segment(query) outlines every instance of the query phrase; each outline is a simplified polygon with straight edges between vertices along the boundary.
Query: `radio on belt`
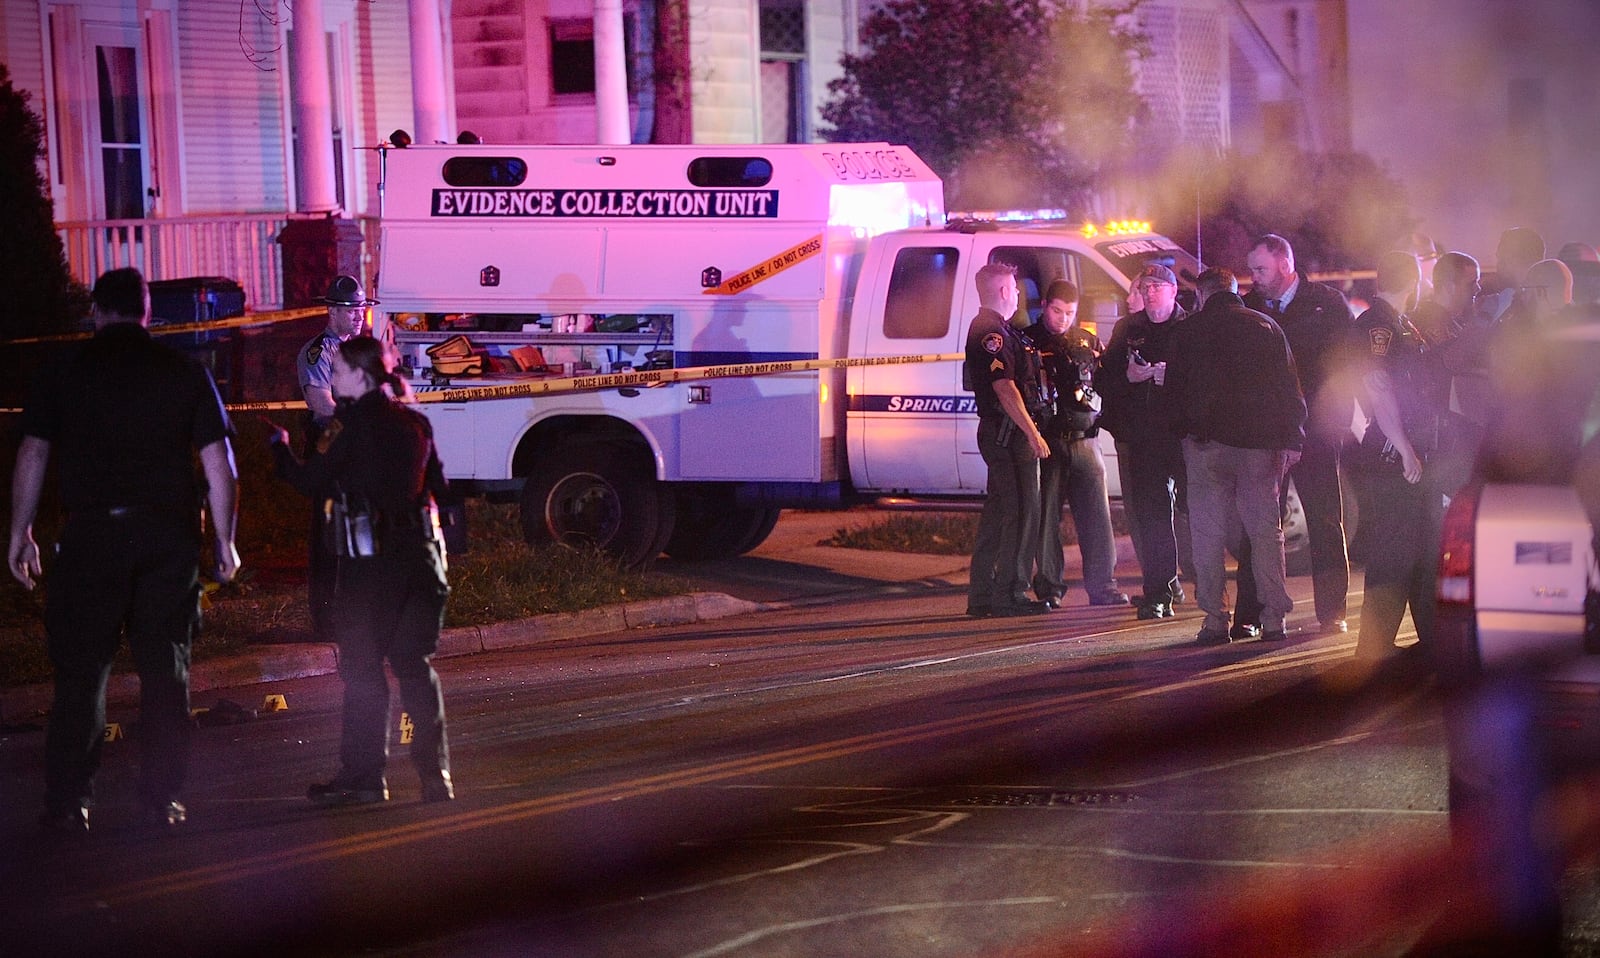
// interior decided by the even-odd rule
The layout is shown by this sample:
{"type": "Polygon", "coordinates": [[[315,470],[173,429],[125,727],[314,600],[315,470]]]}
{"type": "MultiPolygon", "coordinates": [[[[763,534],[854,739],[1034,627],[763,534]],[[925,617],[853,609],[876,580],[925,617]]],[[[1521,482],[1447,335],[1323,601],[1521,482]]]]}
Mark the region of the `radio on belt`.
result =
{"type": "Polygon", "coordinates": [[[1150,261],[1198,273],[1192,258],[1166,238],[1120,222],[1114,233],[1058,221],[947,225],[942,182],[910,148],[887,143],[718,145],[420,145],[385,152],[378,267],[383,301],[374,326],[414,359],[452,338],[446,383],[414,375],[448,476],[457,490],[520,499],[529,540],[594,541],[631,566],[645,565],[661,551],[684,559],[736,555],[760,544],[783,507],[845,505],[884,498],[981,498],[984,493],[971,393],[961,390],[960,358],[975,305],[973,274],[988,261],[1009,260],[1040,290],[1065,275],[1087,291],[1081,319],[1107,341],[1131,277],[1150,261]],[[708,383],[671,373],[704,368],[720,382],[712,403],[708,383]],[[645,370],[669,374],[636,389],[645,370]]]}

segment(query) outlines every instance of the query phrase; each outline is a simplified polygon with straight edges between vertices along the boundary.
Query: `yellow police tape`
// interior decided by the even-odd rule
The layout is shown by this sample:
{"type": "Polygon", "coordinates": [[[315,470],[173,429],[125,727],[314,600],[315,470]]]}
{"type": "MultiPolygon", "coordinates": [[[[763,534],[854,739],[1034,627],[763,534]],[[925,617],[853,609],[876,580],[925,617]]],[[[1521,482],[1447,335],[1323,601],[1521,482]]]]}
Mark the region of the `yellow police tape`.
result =
{"type": "MultiPolygon", "coordinates": [[[[452,403],[641,386],[652,387],[685,381],[762,376],[825,369],[961,361],[965,355],[958,353],[783,361],[650,370],[637,370],[610,374],[570,377],[491,386],[458,387],[419,393],[416,398],[420,403],[452,403]]],[[[304,401],[283,401],[228,404],[229,411],[264,411],[305,409],[304,401]]]]}
{"type": "MultiPolygon", "coordinates": [[[[327,307],[319,306],[247,314],[242,316],[194,323],[154,325],[148,328],[152,336],[159,336],[191,332],[210,332],[219,330],[270,324],[307,318],[325,314],[327,307]]],[[[73,333],[31,337],[6,340],[7,345],[71,341],[89,339],[95,334],[92,330],[73,333]]]]}

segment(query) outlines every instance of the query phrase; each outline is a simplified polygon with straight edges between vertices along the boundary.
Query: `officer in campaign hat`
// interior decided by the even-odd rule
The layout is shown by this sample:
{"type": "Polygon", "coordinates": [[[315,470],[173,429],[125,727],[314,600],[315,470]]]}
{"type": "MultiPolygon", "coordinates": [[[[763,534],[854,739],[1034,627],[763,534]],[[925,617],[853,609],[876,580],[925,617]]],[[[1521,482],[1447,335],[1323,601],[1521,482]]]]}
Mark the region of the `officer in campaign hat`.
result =
{"type": "MultiPolygon", "coordinates": [[[[333,360],[343,342],[363,331],[366,325],[366,309],[378,301],[368,298],[360,281],[351,275],[337,275],[329,284],[322,300],[327,306],[327,322],[324,328],[301,348],[296,359],[297,378],[308,412],[305,424],[307,449],[311,447],[334,416],[335,404],[332,388],[333,360]]],[[[335,566],[334,558],[320,542],[320,507],[313,510],[310,541],[309,596],[313,632],[318,641],[331,641],[332,584],[335,566]]]]}

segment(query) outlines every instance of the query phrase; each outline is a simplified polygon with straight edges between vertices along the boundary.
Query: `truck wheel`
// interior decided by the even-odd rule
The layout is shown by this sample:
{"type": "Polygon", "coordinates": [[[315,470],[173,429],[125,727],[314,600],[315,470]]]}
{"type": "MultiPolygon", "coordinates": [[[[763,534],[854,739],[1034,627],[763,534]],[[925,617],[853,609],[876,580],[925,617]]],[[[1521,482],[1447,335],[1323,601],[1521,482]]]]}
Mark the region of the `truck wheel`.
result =
{"type": "Polygon", "coordinates": [[[744,554],[760,545],[772,531],[781,513],[781,509],[764,507],[736,507],[725,503],[722,508],[684,510],[678,515],[672,535],[666,543],[665,552],[676,559],[697,560],[728,558],[744,554]]]}
{"type": "Polygon", "coordinates": [[[526,479],[521,500],[521,521],[525,540],[532,544],[555,542],[567,544],[593,543],[631,570],[645,567],[655,559],[662,522],[663,501],[668,498],[645,468],[618,451],[592,446],[565,447],[536,464],[526,479]]]}

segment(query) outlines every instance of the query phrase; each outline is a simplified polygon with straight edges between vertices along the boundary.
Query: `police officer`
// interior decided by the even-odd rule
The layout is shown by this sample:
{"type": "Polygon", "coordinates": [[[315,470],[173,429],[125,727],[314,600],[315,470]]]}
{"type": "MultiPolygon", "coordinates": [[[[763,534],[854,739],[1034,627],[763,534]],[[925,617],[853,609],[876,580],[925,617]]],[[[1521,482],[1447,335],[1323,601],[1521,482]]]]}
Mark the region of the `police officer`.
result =
{"type": "Polygon", "coordinates": [[[1366,559],[1365,588],[1357,646],[1357,656],[1380,658],[1394,653],[1399,626],[1408,604],[1421,645],[1426,648],[1433,635],[1435,582],[1442,507],[1436,484],[1423,481],[1439,441],[1441,418],[1448,407],[1449,383],[1420,331],[1401,314],[1421,283],[1420,267],[1413,253],[1394,251],[1379,258],[1376,298],[1354,323],[1352,352],[1360,378],[1362,405],[1370,414],[1365,434],[1354,459],[1364,478],[1363,525],[1372,530],[1366,559]]]}
{"type": "Polygon", "coordinates": [[[390,695],[384,665],[386,659],[397,680],[402,703],[415,726],[410,755],[419,776],[423,801],[449,801],[454,795],[449,771],[443,701],[439,680],[430,660],[436,650],[448,590],[435,499],[447,490],[428,419],[392,398],[409,396],[405,382],[394,373],[393,353],[369,335],[344,340],[332,362],[330,384],[338,409],[305,462],[296,457],[282,428],[270,437],[279,474],[304,493],[322,500],[322,529],[337,554],[332,625],[339,648],[339,670],[345,684],[339,772],[330,782],[311,785],[307,797],[319,806],[385,802],[390,695]]]}
{"type": "Polygon", "coordinates": [[[1143,592],[1136,614],[1141,620],[1173,616],[1173,605],[1179,596],[1177,539],[1174,529],[1174,512],[1186,509],[1186,473],[1181,442],[1172,432],[1171,409],[1164,389],[1166,365],[1186,312],[1176,303],[1177,279],[1170,267],[1150,262],[1135,279],[1145,308],[1120,322],[1095,374],[1094,386],[1103,398],[1101,424],[1114,435],[1127,465],[1124,501],[1132,504],[1138,531],[1143,592]]]}
{"type": "Polygon", "coordinates": [[[975,279],[981,308],[969,326],[965,355],[965,375],[973,391],[979,419],[978,448],[987,468],[986,498],[979,521],[970,574],[967,614],[975,617],[1025,615],[1048,610],[1044,602],[1030,600],[1026,594],[1035,559],[1040,510],[1039,460],[1050,457],[1050,451],[1029,410],[1043,405],[1039,390],[1041,371],[1036,354],[1008,321],[1020,299],[1013,266],[989,263],[978,270],[975,279]]]}
{"type": "MultiPolygon", "coordinates": [[[[328,306],[326,327],[299,349],[296,365],[298,381],[308,411],[305,426],[308,447],[334,417],[336,403],[331,386],[332,363],[343,341],[362,332],[366,319],[366,308],[378,301],[368,299],[359,280],[349,275],[338,275],[330,283],[323,301],[328,306]]],[[[333,641],[330,622],[333,563],[331,554],[323,547],[318,532],[320,517],[314,513],[311,523],[309,554],[308,596],[314,637],[323,642],[333,641]]]]}
{"type": "Polygon", "coordinates": [[[40,824],[56,832],[85,833],[104,739],[106,683],[121,636],[125,633],[141,683],[139,796],[145,821],[164,827],[184,823],[187,811],[177,798],[185,778],[190,724],[188,668],[191,644],[199,624],[200,491],[195,480],[194,451],[198,449],[215,552],[216,580],[230,582],[241,565],[234,541],[237,482],[230,441],[232,428],[209,372],[194,360],[152,339],[146,329],[150,313],[149,288],[139,272],[128,267],[103,274],[93,289],[94,336],[44,373],[26,404],[14,479],[8,567],[24,588],[32,589],[43,570],[32,529],[50,456],[57,453],[61,498],[67,514],[51,573],[44,617],[56,683],[46,742],[46,808],[40,824]]]}
{"type": "Polygon", "coordinates": [[[1066,592],[1060,525],[1062,504],[1069,504],[1083,566],[1083,582],[1091,605],[1128,605],[1131,599],[1118,589],[1114,574],[1116,556],[1105,476],[1105,463],[1097,442],[1098,402],[1092,388],[1092,377],[1103,348],[1097,336],[1076,324],[1080,292],[1074,283],[1060,278],[1047,287],[1039,320],[1023,332],[1038,351],[1045,369],[1050,401],[1042,425],[1052,455],[1041,463],[1041,519],[1038,560],[1033,583],[1037,598],[1057,606],[1066,592]]]}

